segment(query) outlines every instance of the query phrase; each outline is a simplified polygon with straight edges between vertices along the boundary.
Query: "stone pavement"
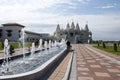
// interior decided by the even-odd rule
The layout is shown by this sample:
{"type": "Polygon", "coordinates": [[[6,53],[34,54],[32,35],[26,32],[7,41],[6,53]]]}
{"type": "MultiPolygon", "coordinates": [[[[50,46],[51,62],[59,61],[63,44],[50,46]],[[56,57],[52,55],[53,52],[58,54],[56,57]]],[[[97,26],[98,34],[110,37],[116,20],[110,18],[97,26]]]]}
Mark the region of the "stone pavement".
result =
{"type": "Polygon", "coordinates": [[[47,80],[62,80],[66,72],[69,60],[70,60],[71,54],[69,52],[67,55],[58,66],[53,72],[47,80]]]}
{"type": "Polygon", "coordinates": [[[106,52],[96,49],[88,45],[80,44],[73,45],[74,49],[75,47],[76,53],[76,58],[77,62],[76,60],[77,66],[77,79],[80,80],[120,80],[120,60],[119,62],[120,56],[118,59],[118,56],[115,56],[111,54],[107,54],[106,52]]]}

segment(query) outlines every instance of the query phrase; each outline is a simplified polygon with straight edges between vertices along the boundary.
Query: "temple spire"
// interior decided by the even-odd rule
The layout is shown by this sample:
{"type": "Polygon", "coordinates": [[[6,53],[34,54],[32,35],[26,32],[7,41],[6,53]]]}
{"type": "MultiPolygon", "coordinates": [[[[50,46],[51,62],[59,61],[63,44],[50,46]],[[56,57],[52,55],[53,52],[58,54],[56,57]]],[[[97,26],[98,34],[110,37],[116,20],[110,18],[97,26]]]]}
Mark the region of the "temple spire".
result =
{"type": "Polygon", "coordinates": [[[69,30],[70,28],[69,22],[66,27],[66,30],[69,30]]]}
{"type": "Polygon", "coordinates": [[[75,28],[74,22],[72,22],[71,27],[72,30],[76,29],[75,28]]]}
{"type": "Polygon", "coordinates": [[[85,27],[85,31],[89,32],[88,23],[88,22],[87,20],[85,27]]]}
{"type": "Polygon", "coordinates": [[[77,22],[76,26],[76,30],[80,31],[79,24],[77,22]]]}
{"type": "Polygon", "coordinates": [[[60,30],[60,25],[58,23],[56,30],[56,32],[59,32],[60,30]]]}

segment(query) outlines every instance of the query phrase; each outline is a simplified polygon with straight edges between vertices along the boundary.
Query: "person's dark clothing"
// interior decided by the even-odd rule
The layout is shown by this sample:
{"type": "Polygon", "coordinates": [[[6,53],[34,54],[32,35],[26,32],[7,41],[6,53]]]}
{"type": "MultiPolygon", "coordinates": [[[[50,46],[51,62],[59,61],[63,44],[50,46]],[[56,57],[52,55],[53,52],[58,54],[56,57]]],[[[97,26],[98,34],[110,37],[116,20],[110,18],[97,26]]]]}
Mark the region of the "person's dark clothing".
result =
{"type": "Polygon", "coordinates": [[[70,41],[67,41],[66,45],[67,43],[67,46],[71,46],[71,45],[70,41]]]}
{"type": "Polygon", "coordinates": [[[10,47],[10,55],[12,55],[12,53],[16,52],[14,50],[14,48],[11,44],[10,47]]]}
{"type": "Polygon", "coordinates": [[[67,48],[67,50],[70,51],[72,46],[71,45],[70,41],[68,41],[66,42],[67,48]]]}

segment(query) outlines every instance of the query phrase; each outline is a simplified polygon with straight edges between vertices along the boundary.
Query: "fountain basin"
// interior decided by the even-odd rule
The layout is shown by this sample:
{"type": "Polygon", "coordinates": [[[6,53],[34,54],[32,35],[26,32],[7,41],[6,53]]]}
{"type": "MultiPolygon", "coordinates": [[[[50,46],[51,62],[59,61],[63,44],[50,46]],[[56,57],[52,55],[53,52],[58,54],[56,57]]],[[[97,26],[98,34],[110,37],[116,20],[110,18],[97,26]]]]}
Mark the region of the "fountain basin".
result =
{"type": "MultiPolygon", "coordinates": [[[[16,59],[20,57],[23,57],[23,54],[17,54],[19,55],[10,56],[9,58],[12,60],[16,59]]],[[[0,58],[0,64],[2,64],[4,60],[4,58],[0,58]]],[[[30,55],[32,53],[30,52],[26,52],[25,55],[26,56],[30,55]]],[[[35,53],[42,51],[44,51],[44,49],[40,50],[36,50],[35,53]]]]}
{"type": "Polygon", "coordinates": [[[56,63],[58,63],[60,59],[64,57],[66,55],[67,51],[65,48],[64,50],[59,53],[43,64],[37,68],[28,72],[18,74],[14,75],[16,74],[12,75],[10,75],[0,76],[0,80],[38,80],[36,79],[40,80],[44,80],[43,79],[50,69],[54,68],[52,67],[56,65],[56,63]]]}

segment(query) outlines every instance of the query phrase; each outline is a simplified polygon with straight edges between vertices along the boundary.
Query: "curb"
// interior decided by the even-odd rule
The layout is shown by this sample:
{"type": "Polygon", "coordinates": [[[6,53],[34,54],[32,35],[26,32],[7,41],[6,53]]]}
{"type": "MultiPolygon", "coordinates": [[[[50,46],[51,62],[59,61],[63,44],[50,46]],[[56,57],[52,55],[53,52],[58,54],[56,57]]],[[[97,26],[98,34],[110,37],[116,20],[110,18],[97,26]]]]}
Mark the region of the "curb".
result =
{"type": "Polygon", "coordinates": [[[73,50],[71,53],[70,51],[71,57],[68,64],[67,69],[64,76],[62,80],[69,80],[71,69],[73,60],[74,52],[73,50]]]}

